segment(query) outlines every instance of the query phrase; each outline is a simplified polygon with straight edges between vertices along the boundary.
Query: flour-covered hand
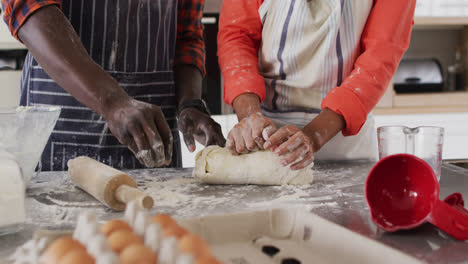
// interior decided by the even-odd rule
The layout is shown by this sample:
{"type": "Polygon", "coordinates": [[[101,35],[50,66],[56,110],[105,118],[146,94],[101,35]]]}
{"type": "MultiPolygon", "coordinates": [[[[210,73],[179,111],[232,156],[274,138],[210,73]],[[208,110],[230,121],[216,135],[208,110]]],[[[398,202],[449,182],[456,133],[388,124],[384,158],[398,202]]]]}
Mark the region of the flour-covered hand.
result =
{"type": "Polygon", "coordinates": [[[266,149],[270,149],[281,158],[281,165],[286,166],[291,165],[291,170],[297,170],[305,168],[313,162],[314,158],[314,151],[313,144],[309,137],[300,129],[296,126],[292,125],[288,125],[281,128],[275,133],[265,142],[264,147],[266,149]]]}
{"type": "Polygon", "coordinates": [[[215,121],[207,114],[202,112],[195,108],[191,107],[183,110],[180,114],[178,120],[178,126],[183,135],[184,141],[186,145],[190,152],[194,152],[196,147],[195,140],[205,146],[216,145],[224,147],[226,141],[222,133],[221,126],[215,121]]]}
{"type": "Polygon", "coordinates": [[[118,139],[120,143],[126,145],[135,155],[140,162],[147,167],[160,167],[164,165],[169,165],[171,161],[173,145],[173,137],[164,115],[160,107],[133,99],[129,98],[115,103],[113,105],[106,108],[105,118],[108,126],[113,135],[118,139]]]}
{"type": "Polygon", "coordinates": [[[228,135],[226,147],[233,155],[244,154],[262,149],[265,142],[265,139],[272,135],[276,130],[276,128],[272,121],[261,113],[255,113],[243,119],[237,124],[233,128],[228,135]]]}

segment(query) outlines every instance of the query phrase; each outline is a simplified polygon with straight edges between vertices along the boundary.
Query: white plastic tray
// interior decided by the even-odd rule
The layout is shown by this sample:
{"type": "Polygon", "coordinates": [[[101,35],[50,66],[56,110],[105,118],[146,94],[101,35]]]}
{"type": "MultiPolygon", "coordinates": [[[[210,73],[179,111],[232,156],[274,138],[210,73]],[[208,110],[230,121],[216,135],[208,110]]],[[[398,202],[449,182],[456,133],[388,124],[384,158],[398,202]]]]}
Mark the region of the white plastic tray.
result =
{"type": "Polygon", "coordinates": [[[276,263],[293,264],[300,263],[304,264],[313,263],[421,263],[420,261],[375,241],[348,230],[302,209],[271,209],[269,210],[218,216],[209,216],[181,221],[181,225],[193,232],[202,236],[211,246],[215,255],[226,264],[264,264],[276,263]]]}

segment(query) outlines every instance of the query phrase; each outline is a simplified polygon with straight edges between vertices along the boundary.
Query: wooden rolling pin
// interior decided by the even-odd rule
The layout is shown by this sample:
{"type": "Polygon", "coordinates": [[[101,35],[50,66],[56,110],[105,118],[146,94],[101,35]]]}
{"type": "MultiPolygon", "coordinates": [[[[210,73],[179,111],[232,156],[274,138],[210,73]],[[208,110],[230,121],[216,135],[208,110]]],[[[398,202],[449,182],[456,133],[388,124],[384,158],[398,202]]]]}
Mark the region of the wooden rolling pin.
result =
{"type": "Polygon", "coordinates": [[[153,207],[154,201],[150,196],[138,190],[137,185],[134,179],[128,175],[118,170],[90,158],[83,156],[81,156],[68,161],[68,172],[72,182],[77,186],[88,193],[107,206],[115,210],[121,211],[125,210],[126,204],[131,201],[136,201],[140,208],[149,209],[153,207]]]}

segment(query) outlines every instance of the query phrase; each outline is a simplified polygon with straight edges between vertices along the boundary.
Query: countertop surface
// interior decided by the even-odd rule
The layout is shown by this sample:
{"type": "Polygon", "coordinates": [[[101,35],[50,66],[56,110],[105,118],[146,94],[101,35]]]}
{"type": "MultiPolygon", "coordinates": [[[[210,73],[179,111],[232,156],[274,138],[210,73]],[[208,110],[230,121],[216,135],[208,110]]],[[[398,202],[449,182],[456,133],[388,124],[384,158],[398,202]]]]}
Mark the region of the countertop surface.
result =
{"type": "MultiPolygon", "coordinates": [[[[150,213],[169,213],[180,219],[212,214],[246,211],[285,206],[301,206],[335,223],[404,252],[428,263],[468,263],[468,243],[454,240],[428,223],[411,231],[387,233],[377,229],[370,219],[364,195],[364,181],[373,164],[365,162],[352,162],[354,163],[318,164],[314,167],[315,173],[314,184],[305,187],[283,186],[252,186],[208,185],[200,184],[191,177],[191,169],[170,169],[136,170],[127,172],[137,180],[139,187],[152,195],[155,200],[155,206],[150,213]]],[[[26,206],[27,210],[27,220],[21,232],[0,237],[0,263],[8,257],[16,248],[32,238],[34,231],[38,229],[47,229],[60,230],[71,229],[76,222],[78,214],[83,211],[92,210],[97,214],[100,220],[121,217],[122,213],[114,212],[106,208],[87,194],[76,188],[70,183],[66,172],[43,172],[32,180],[27,190],[26,206]]],[[[441,199],[454,192],[460,192],[468,198],[468,170],[446,164],[442,168],[441,187],[441,199]]]]}

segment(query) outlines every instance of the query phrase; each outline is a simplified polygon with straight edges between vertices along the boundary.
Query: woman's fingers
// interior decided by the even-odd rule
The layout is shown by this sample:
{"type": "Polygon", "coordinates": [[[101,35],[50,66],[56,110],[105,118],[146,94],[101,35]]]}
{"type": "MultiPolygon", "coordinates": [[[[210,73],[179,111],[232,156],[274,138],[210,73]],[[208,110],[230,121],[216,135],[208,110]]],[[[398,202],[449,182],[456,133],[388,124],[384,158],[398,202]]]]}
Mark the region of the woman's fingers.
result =
{"type": "Polygon", "coordinates": [[[295,170],[304,168],[312,163],[314,157],[312,144],[310,138],[301,130],[294,126],[290,125],[281,128],[268,139],[265,145],[270,148],[274,151],[276,155],[280,156],[280,161],[283,166],[287,166],[293,164],[290,168],[295,170]]]}
{"type": "Polygon", "coordinates": [[[252,126],[251,121],[247,121],[248,124],[241,128],[241,133],[245,146],[248,151],[254,151],[258,150],[258,147],[252,134],[252,126]]]}
{"type": "Polygon", "coordinates": [[[280,157],[281,160],[280,161],[283,166],[286,166],[292,164],[292,163],[303,159],[307,156],[310,151],[310,147],[305,144],[303,144],[301,145],[292,151],[285,154],[280,157]]]}
{"type": "Polygon", "coordinates": [[[299,131],[288,139],[288,140],[277,147],[274,152],[278,155],[282,156],[283,155],[294,151],[300,146],[308,143],[304,135],[299,131]]]}
{"type": "Polygon", "coordinates": [[[265,149],[270,149],[276,147],[280,145],[284,142],[286,141],[297,132],[301,130],[297,127],[293,125],[289,125],[280,128],[272,135],[268,138],[264,146],[265,149]]]}
{"type": "Polygon", "coordinates": [[[314,157],[313,152],[311,152],[305,156],[302,160],[290,166],[292,167],[289,167],[293,170],[298,170],[306,168],[308,166],[313,163],[314,159],[314,157]]]}
{"type": "Polygon", "coordinates": [[[249,152],[245,146],[245,144],[240,127],[239,128],[240,124],[237,124],[230,132],[227,139],[226,148],[228,148],[233,155],[237,155],[249,152]]]}

